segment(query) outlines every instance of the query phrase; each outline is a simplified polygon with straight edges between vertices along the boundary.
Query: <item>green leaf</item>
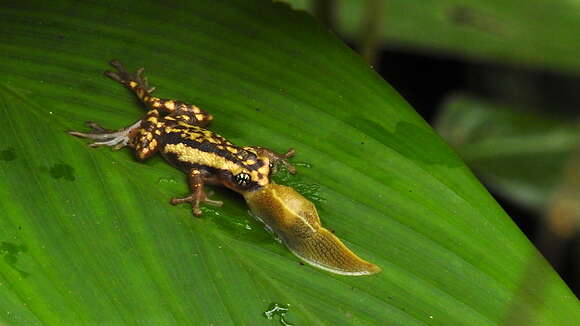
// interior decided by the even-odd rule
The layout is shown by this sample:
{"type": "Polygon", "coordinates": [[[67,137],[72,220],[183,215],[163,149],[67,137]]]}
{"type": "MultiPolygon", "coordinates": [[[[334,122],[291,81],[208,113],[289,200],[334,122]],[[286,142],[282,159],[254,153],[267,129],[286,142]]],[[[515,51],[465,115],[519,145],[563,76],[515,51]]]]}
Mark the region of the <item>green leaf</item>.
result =
{"type": "MultiPolygon", "coordinates": [[[[402,49],[413,49],[439,53],[477,60],[483,60],[503,64],[525,65],[542,69],[576,73],[580,73],[580,43],[576,32],[580,29],[580,16],[579,3],[574,1],[534,0],[523,5],[519,0],[493,0],[481,1],[459,0],[427,0],[419,1],[397,0],[375,0],[367,1],[337,0],[335,9],[338,33],[354,39],[361,37],[361,27],[364,20],[369,18],[364,15],[370,1],[385,2],[380,6],[382,13],[372,15],[380,17],[379,32],[388,47],[402,49]]],[[[283,0],[299,8],[309,9],[313,1],[301,0],[283,0]]]]}
{"type": "Polygon", "coordinates": [[[469,171],[419,116],[382,80],[351,51],[306,14],[269,1],[197,1],[191,4],[114,1],[97,3],[65,1],[30,1],[4,2],[0,17],[0,190],[0,324],[15,325],[272,325],[281,321],[267,319],[263,313],[277,305],[290,307],[283,320],[294,325],[572,325],[578,323],[578,301],[469,171]],[[190,207],[168,205],[169,197],[187,194],[186,177],[156,157],[144,163],[137,162],[128,150],[93,149],[65,131],[84,129],[83,121],[92,120],[112,129],[128,125],[144,113],[131,94],[101,74],[113,57],[133,69],[143,66],[159,96],[180,99],[200,105],[216,117],[212,129],[241,145],[259,144],[281,151],[291,147],[297,148],[298,176],[282,177],[316,203],[324,225],[331,229],[360,256],[384,268],[382,273],[369,277],[344,277],[300,265],[296,258],[252,220],[241,197],[217,187],[215,198],[225,202],[222,208],[205,207],[203,218],[193,218],[190,207]]]}
{"type": "Polygon", "coordinates": [[[527,207],[540,211],[544,211],[565,177],[563,172],[572,154],[580,143],[580,131],[576,122],[545,114],[541,114],[522,109],[485,101],[474,97],[463,95],[455,95],[447,102],[437,120],[436,129],[454,148],[470,167],[489,185],[497,191],[527,207]]]}

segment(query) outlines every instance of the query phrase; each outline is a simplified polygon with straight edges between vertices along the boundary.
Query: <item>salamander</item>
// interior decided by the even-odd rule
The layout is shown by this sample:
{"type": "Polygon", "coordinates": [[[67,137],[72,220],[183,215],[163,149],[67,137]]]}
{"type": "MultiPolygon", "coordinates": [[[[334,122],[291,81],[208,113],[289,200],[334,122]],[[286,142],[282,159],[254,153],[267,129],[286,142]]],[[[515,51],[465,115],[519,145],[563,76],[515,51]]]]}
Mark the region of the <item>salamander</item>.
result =
{"type": "Polygon", "coordinates": [[[110,64],[118,71],[105,71],[107,76],[130,89],[149,110],[144,117],[127,127],[114,131],[106,129],[93,122],[86,122],[91,129],[88,133],[73,131],[68,133],[74,136],[96,140],[89,146],[110,146],[118,149],[127,146],[133,149],[138,160],[146,160],[157,152],[170,164],[186,173],[192,194],[183,198],[172,198],[171,204],[190,203],[196,216],[201,216],[200,204],[205,203],[220,206],[222,202],[209,199],[204,189],[204,184],[222,185],[239,193],[257,190],[269,184],[272,173],[278,163],[284,164],[293,175],[296,169],[286,160],[294,155],[295,151],[291,148],[285,154],[279,154],[267,148],[255,146],[251,147],[243,147],[235,145],[223,137],[205,128],[213,121],[213,116],[197,106],[176,100],[159,98],[152,95],[156,88],[149,86],[147,78],[143,76],[143,68],[138,69],[134,74],[128,73],[119,61],[113,60],[110,64]]]}
{"type": "Polygon", "coordinates": [[[90,146],[108,146],[118,149],[124,147],[132,147],[138,160],[146,160],[157,152],[170,164],[186,173],[192,193],[184,198],[172,198],[171,204],[190,203],[195,216],[202,216],[201,203],[220,206],[223,202],[210,199],[204,190],[204,184],[222,185],[243,195],[255,218],[262,222],[299,258],[311,265],[333,273],[345,275],[368,275],[380,272],[379,267],[360,258],[349,249],[331,232],[322,226],[315,205],[290,187],[274,184],[270,179],[278,164],[284,164],[292,175],[297,171],[287,160],[296,152],[290,148],[286,153],[280,154],[266,148],[257,146],[252,147],[235,145],[223,137],[206,128],[213,119],[212,115],[198,107],[181,101],[159,98],[152,95],[155,88],[149,85],[142,68],[130,75],[118,61],[114,60],[110,63],[117,71],[106,71],[105,75],[129,88],[149,110],[144,117],[127,127],[117,130],[108,130],[93,122],[86,122],[92,131],[86,132],[70,131],[70,135],[95,140],[90,146]]]}

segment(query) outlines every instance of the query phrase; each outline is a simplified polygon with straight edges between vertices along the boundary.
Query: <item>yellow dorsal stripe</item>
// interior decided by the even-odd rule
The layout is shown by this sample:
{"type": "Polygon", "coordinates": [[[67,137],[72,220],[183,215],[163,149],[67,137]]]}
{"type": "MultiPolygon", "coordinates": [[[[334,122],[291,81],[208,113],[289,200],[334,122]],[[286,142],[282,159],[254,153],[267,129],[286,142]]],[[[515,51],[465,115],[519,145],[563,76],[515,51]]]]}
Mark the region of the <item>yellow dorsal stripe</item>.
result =
{"type": "Polygon", "coordinates": [[[177,154],[179,160],[184,162],[206,166],[229,171],[234,175],[244,171],[243,167],[217,154],[209,152],[205,152],[195,148],[190,147],[182,143],[178,144],[169,144],[165,146],[165,151],[169,153],[173,153],[177,154]]]}

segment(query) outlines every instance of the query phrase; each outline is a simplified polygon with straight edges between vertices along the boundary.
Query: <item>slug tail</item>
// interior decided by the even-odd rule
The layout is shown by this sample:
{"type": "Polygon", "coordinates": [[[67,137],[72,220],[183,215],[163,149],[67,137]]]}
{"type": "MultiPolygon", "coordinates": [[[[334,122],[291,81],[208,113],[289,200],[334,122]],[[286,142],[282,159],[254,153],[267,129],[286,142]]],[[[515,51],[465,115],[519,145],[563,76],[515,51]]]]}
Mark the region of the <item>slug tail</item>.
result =
{"type": "Polygon", "coordinates": [[[353,276],[358,276],[375,274],[381,271],[381,268],[360,258],[344,245],[335,235],[325,228],[321,227],[307,239],[294,239],[286,241],[282,240],[295,255],[307,263],[315,267],[337,274],[353,276]]]}

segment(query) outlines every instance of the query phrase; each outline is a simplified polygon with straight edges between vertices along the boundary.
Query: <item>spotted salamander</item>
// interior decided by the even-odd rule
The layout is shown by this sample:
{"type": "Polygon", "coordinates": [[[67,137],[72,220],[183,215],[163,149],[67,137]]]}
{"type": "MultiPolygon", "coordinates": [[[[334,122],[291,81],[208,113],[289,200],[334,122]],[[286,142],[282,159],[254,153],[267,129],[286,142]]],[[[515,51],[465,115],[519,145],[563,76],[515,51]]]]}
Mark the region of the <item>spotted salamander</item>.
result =
{"type": "Polygon", "coordinates": [[[241,147],[233,144],[225,138],[206,128],[213,119],[213,116],[197,106],[175,100],[158,98],[152,95],[155,88],[149,86],[147,78],[143,76],[144,69],[140,68],[133,74],[128,73],[118,60],[113,60],[110,64],[118,71],[106,71],[105,75],[129,88],[149,110],[143,118],[125,128],[113,131],[104,128],[93,122],[86,122],[91,129],[88,133],[74,131],[68,132],[72,135],[95,140],[90,146],[110,146],[118,149],[127,146],[133,149],[138,160],[145,160],[158,152],[169,163],[187,174],[191,192],[189,196],[182,198],[172,198],[171,204],[190,203],[196,216],[201,216],[200,203],[220,206],[222,202],[209,199],[204,190],[204,184],[221,185],[242,194],[258,190],[269,184],[271,175],[278,163],[284,164],[292,174],[296,169],[286,160],[294,155],[294,150],[290,149],[282,155],[263,147],[241,147]]]}

